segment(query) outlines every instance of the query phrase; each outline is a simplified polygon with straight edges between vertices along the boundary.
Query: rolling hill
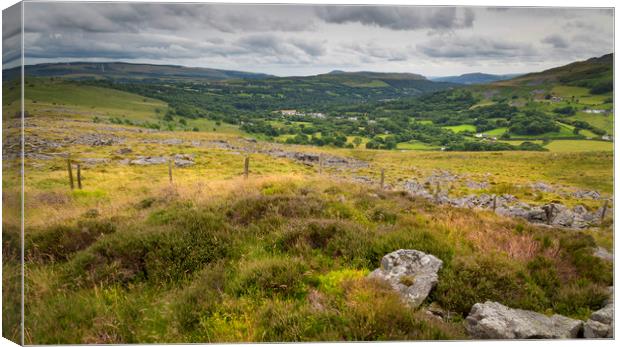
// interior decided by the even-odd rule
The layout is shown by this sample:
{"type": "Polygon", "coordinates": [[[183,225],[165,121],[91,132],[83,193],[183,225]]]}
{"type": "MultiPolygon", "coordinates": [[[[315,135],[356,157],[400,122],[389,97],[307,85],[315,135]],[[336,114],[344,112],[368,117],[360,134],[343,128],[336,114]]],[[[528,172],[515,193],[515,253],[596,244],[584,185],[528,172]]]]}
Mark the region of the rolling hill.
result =
{"type": "MultiPolygon", "coordinates": [[[[48,63],[26,66],[26,75],[30,77],[62,77],[74,79],[93,79],[138,80],[174,80],[187,81],[198,80],[217,81],[235,79],[261,79],[271,77],[271,75],[247,72],[206,68],[188,67],[173,65],[138,64],[119,62],[71,62],[69,63],[48,63]]],[[[11,78],[20,73],[19,67],[3,71],[7,78],[11,78]]]]}

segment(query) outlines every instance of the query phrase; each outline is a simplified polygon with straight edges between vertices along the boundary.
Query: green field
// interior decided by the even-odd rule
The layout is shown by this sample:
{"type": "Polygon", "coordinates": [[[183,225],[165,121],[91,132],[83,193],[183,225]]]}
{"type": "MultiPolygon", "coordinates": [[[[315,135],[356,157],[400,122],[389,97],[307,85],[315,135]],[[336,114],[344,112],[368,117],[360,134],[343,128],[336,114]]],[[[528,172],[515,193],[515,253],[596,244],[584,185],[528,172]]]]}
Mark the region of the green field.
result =
{"type": "Polygon", "coordinates": [[[578,112],[575,116],[570,117],[569,119],[574,120],[579,120],[587,122],[593,126],[605,131],[609,134],[613,134],[614,122],[614,118],[613,114],[591,114],[583,112],[578,112]]]}
{"type": "Polygon", "coordinates": [[[158,114],[164,115],[168,108],[166,103],[158,100],[144,97],[134,94],[107,88],[79,85],[68,82],[52,81],[44,79],[35,79],[27,83],[25,90],[25,96],[26,108],[38,112],[65,116],[72,115],[92,118],[93,116],[104,117],[114,117],[131,116],[131,120],[150,121],[157,119],[158,114]],[[71,106],[71,110],[62,110],[63,106],[71,106]]]}
{"type": "Polygon", "coordinates": [[[484,133],[492,136],[498,136],[498,137],[505,133],[508,129],[509,128],[503,127],[499,128],[498,128],[487,131],[484,133]]]}
{"type": "Polygon", "coordinates": [[[453,132],[457,133],[465,131],[475,132],[476,131],[476,127],[474,125],[468,124],[460,124],[462,125],[448,126],[442,127],[442,128],[453,131],[453,132]]]}
{"type": "Polygon", "coordinates": [[[412,141],[408,142],[404,142],[398,143],[396,149],[401,150],[434,150],[438,149],[438,147],[429,145],[418,141],[412,141]]]}
{"type": "Polygon", "coordinates": [[[603,141],[574,140],[573,140],[554,140],[544,147],[548,148],[551,152],[578,152],[601,151],[613,151],[613,142],[603,141]]]}

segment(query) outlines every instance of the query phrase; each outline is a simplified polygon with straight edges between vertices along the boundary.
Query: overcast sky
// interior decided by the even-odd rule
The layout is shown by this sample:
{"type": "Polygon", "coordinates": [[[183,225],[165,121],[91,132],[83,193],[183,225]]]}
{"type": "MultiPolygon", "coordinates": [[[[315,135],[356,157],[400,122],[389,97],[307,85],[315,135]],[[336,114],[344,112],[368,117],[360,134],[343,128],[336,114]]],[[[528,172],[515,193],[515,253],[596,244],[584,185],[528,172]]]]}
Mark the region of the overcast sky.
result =
{"type": "MultiPolygon", "coordinates": [[[[234,5],[131,3],[25,3],[25,55],[27,64],[63,61],[120,61],[207,67],[268,73],[282,76],[324,73],[336,69],[350,71],[362,70],[411,72],[431,76],[453,75],[470,72],[515,73],[535,71],[613,52],[613,13],[612,9],[440,7],[313,6],[303,5],[234,5]]],[[[5,12],[3,65],[7,67],[16,55],[7,49],[7,42],[18,41],[19,32],[11,29],[5,12]]]]}

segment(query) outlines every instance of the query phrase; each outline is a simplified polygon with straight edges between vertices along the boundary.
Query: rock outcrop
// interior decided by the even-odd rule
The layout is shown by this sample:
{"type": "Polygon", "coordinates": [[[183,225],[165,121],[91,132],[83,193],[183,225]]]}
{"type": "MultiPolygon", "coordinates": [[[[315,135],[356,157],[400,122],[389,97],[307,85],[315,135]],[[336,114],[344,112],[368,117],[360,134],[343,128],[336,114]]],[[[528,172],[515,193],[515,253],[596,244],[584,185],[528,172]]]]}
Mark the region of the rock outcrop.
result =
{"type": "Polygon", "coordinates": [[[541,339],[574,338],[578,337],[583,327],[584,322],[559,315],[554,315],[549,317],[539,313],[518,309],[513,309],[496,302],[488,301],[484,303],[478,303],[473,306],[465,322],[467,331],[471,337],[481,339],[541,339]]]}
{"type": "MultiPolygon", "coordinates": [[[[515,218],[522,218],[531,223],[544,224],[560,227],[576,229],[583,229],[599,222],[602,215],[602,208],[593,212],[588,211],[583,205],[577,205],[571,209],[561,204],[554,203],[538,206],[530,205],[520,201],[514,196],[507,194],[498,195],[486,194],[477,195],[473,194],[461,197],[450,197],[446,192],[434,190],[431,181],[421,184],[414,180],[404,182],[404,189],[412,195],[430,200],[440,204],[444,204],[464,208],[494,209],[497,214],[515,218]]],[[[440,178],[451,177],[443,174],[443,176],[433,176],[436,182],[440,178]]],[[[606,213],[612,213],[610,207],[606,213]]]]}
{"type": "Polygon", "coordinates": [[[438,281],[438,272],[444,263],[435,256],[415,250],[407,250],[401,249],[383,256],[381,263],[381,267],[372,272],[369,277],[387,281],[400,295],[405,302],[412,307],[418,307],[426,298],[438,281]]]}
{"type": "Polygon", "coordinates": [[[584,337],[589,338],[613,338],[614,335],[613,331],[614,323],[614,310],[613,287],[610,287],[610,299],[607,300],[604,307],[594,312],[584,325],[584,337]]]}

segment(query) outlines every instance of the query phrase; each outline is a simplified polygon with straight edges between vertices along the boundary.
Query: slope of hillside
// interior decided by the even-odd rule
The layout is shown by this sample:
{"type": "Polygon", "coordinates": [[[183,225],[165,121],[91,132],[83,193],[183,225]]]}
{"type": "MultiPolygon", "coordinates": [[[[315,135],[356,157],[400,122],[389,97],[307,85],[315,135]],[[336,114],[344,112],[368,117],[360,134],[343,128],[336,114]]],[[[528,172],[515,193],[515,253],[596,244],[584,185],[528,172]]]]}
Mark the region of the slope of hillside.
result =
{"type": "Polygon", "coordinates": [[[540,72],[527,74],[510,80],[496,82],[495,85],[512,86],[534,86],[549,83],[555,83],[571,85],[588,86],[592,87],[597,83],[610,83],[613,77],[613,52],[600,57],[596,57],[562,66],[550,69],[540,72]]]}

